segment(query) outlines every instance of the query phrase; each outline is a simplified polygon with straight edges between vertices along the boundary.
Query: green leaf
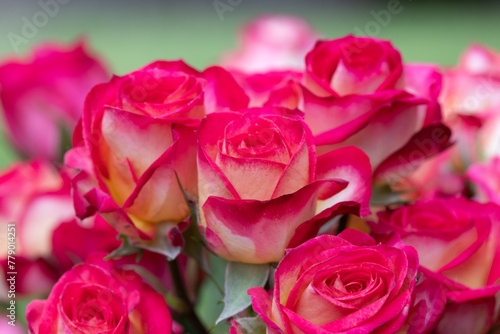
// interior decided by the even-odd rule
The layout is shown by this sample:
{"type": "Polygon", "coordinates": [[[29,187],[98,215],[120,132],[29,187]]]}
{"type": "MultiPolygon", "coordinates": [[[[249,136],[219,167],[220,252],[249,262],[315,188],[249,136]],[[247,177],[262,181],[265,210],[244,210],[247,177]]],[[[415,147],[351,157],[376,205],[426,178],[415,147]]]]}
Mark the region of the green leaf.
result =
{"type": "Polygon", "coordinates": [[[122,242],[120,246],[105,257],[105,260],[113,259],[114,258],[119,258],[123,256],[134,254],[139,252],[140,248],[137,247],[130,244],[129,238],[125,235],[124,236],[123,234],[118,236],[118,240],[122,239],[122,242]]]}
{"type": "Polygon", "coordinates": [[[175,228],[176,224],[168,222],[156,224],[157,230],[156,234],[153,240],[131,240],[132,244],[137,247],[157,253],[164,255],[168,260],[173,260],[180,254],[182,247],[172,245],[169,238],[165,236],[167,236],[171,228],[175,228]]]}
{"type": "Polygon", "coordinates": [[[251,299],[247,292],[247,290],[253,287],[263,287],[267,281],[269,273],[269,264],[250,264],[235,262],[228,262],[226,269],[224,308],[221,314],[217,319],[216,324],[223,320],[235,315],[251,305],[251,299]]]}
{"type": "Polygon", "coordinates": [[[258,316],[254,316],[256,317],[247,317],[235,319],[238,324],[239,329],[244,333],[242,334],[266,334],[266,326],[262,319],[258,316]]]}

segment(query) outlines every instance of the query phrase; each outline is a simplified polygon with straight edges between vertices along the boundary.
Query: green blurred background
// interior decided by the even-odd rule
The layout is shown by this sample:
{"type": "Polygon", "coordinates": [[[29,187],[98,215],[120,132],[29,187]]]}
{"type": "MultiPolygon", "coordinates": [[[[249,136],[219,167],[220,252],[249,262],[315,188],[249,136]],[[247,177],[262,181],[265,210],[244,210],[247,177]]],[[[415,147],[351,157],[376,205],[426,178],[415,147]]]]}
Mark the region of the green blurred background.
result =
{"type": "MultiPolygon", "coordinates": [[[[380,1],[342,1],[218,0],[133,1],[129,0],[100,1],[96,0],[58,0],[64,5],[59,5],[58,12],[31,38],[16,51],[9,41],[8,33],[21,34],[25,19],[31,21],[38,11],[43,10],[40,4],[51,0],[20,1],[16,0],[0,0],[0,59],[25,56],[35,44],[48,40],[71,41],[80,36],[85,36],[94,51],[102,56],[114,73],[123,74],[158,59],[183,59],[195,67],[202,68],[216,62],[222,52],[236,47],[238,26],[261,13],[283,13],[301,16],[309,21],[326,38],[333,38],[360,31],[381,38],[393,40],[394,45],[400,49],[406,61],[417,62],[434,62],[445,65],[454,65],[460,53],[472,40],[500,49],[500,21],[498,17],[500,2],[399,0],[402,11],[383,24],[378,23],[378,29],[370,28],[370,22],[377,22],[373,14],[385,9],[392,0],[380,1]],[[214,5],[225,3],[230,9],[219,15],[214,5]]],[[[3,137],[0,141],[0,167],[4,167],[16,157],[7,146],[3,137]]]]}
{"type": "MultiPolygon", "coordinates": [[[[386,9],[390,1],[258,1],[254,0],[156,1],[102,1],[64,0],[68,4],[60,5],[57,13],[16,51],[8,40],[9,32],[20,35],[25,19],[31,20],[42,8],[39,1],[0,0],[0,57],[3,61],[11,57],[25,57],[33,46],[45,40],[71,41],[84,35],[94,52],[103,58],[115,74],[123,74],[158,59],[175,59],[182,58],[191,65],[200,69],[217,62],[221,53],[236,47],[238,26],[262,13],[274,13],[298,15],[306,19],[326,38],[334,38],[360,31],[372,36],[391,40],[401,51],[406,62],[433,62],[445,65],[455,65],[461,51],[471,42],[476,41],[500,50],[500,21],[498,17],[500,3],[491,2],[400,0],[402,11],[373,30],[374,14],[386,9]],[[219,15],[214,5],[223,3],[232,8],[219,15]]],[[[207,284],[202,291],[201,301],[198,310],[207,323],[213,322],[222,306],[212,307],[221,298],[213,285],[207,284]]],[[[4,167],[17,158],[2,136],[0,140],[0,168],[4,167]]],[[[212,333],[227,332],[227,328],[219,327],[212,333]]],[[[44,3],[50,0],[40,0],[44,3]]]]}

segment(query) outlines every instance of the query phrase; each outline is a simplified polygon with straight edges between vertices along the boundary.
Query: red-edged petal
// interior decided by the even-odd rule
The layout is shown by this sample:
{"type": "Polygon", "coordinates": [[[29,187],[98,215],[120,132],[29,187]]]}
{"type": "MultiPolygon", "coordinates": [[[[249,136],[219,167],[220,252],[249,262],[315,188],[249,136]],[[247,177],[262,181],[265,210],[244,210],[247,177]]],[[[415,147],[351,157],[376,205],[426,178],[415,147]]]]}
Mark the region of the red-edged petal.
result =
{"type": "Polygon", "coordinates": [[[317,212],[320,212],[327,208],[344,201],[352,201],[360,203],[360,212],[361,216],[366,216],[370,214],[369,203],[372,194],[371,183],[371,166],[368,156],[362,151],[355,147],[350,146],[334,150],[318,157],[317,163],[316,180],[336,178],[345,180],[349,183],[346,189],[332,196],[327,193],[321,194],[319,199],[317,212]]]}

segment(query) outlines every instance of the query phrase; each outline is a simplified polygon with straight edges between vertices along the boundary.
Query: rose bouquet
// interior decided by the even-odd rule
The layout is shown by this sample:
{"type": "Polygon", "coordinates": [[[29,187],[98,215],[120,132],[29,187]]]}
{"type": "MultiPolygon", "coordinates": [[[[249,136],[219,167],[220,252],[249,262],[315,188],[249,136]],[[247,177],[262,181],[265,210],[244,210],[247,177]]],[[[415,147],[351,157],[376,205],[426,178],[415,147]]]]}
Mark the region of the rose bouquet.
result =
{"type": "Polygon", "coordinates": [[[25,319],[19,319],[21,304],[25,306],[26,324],[31,334],[80,333],[204,333],[210,330],[235,334],[366,333],[500,333],[500,98],[500,53],[475,44],[466,50],[456,67],[406,63],[392,42],[368,37],[324,38],[300,18],[264,15],[243,28],[241,48],[223,56],[219,64],[200,71],[180,60],[160,60],[121,76],[108,76],[109,71],[82,41],[70,48],[49,44],[39,47],[29,61],[7,60],[0,65],[0,98],[8,140],[25,158],[0,174],[1,270],[2,333],[18,333],[25,319]]]}

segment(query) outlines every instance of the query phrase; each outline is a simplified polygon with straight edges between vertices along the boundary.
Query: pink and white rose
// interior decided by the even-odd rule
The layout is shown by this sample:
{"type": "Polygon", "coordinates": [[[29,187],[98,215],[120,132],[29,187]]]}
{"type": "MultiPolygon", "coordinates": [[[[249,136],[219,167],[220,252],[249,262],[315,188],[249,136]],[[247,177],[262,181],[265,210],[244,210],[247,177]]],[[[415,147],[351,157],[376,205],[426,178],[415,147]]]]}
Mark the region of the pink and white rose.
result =
{"type": "Polygon", "coordinates": [[[198,133],[198,178],[199,200],[199,225],[208,244],[217,255],[229,260],[251,263],[277,262],[283,257],[286,248],[300,243],[316,235],[320,225],[336,214],[356,211],[354,207],[360,205],[362,215],[369,214],[368,203],[371,194],[370,181],[370,166],[366,156],[359,150],[353,147],[346,147],[317,157],[311,133],[297,111],[281,108],[254,108],[231,113],[216,113],[208,115],[201,123],[198,133]]]}
{"type": "Polygon", "coordinates": [[[94,85],[108,80],[109,76],[107,71],[101,62],[89,53],[87,46],[82,42],[78,42],[74,45],[66,46],[47,44],[38,46],[29,60],[21,60],[15,59],[5,60],[0,66],[0,99],[6,125],[7,134],[14,147],[27,157],[57,160],[66,149],[63,136],[69,137],[82,113],[85,96],[94,85]]]}
{"type": "Polygon", "coordinates": [[[347,229],[337,236],[322,235],[308,241],[293,249],[289,249],[274,273],[274,289],[268,292],[258,287],[249,289],[253,307],[266,324],[268,333],[296,334],[301,333],[396,333],[405,326],[412,301],[418,266],[418,255],[412,247],[406,246],[399,248],[376,244],[375,240],[368,235],[358,231],[347,229]]]}
{"type": "Polygon", "coordinates": [[[197,196],[196,151],[195,131],[201,118],[214,111],[239,109],[247,106],[248,98],[227,71],[215,66],[200,72],[180,61],[159,61],[121,77],[113,77],[111,81],[94,87],[87,97],[81,125],[74,134],[74,148],[66,157],[67,164],[82,169],[83,173],[75,177],[75,206],[79,216],[86,216],[98,211],[121,233],[138,238],[151,238],[156,232],[158,223],[178,224],[188,216],[189,209],[178,183],[177,176],[184,191],[193,199],[197,196]]]}
{"type": "Polygon", "coordinates": [[[371,225],[372,231],[377,234],[398,233],[402,242],[415,248],[419,255],[420,266],[423,267],[424,274],[442,284],[448,303],[444,310],[443,318],[438,325],[438,333],[486,333],[499,318],[498,310],[500,304],[496,297],[500,290],[500,207],[494,204],[482,204],[462,198],[450,198],[421,201],[414,204],[378,213],[379,222],[371,225]]]}
{"type": "Polygon", "coordinates": [[[75,266],[69,271],[64,274],[54,286],[47,300],[34,300],[27,306],[27,318],[30,330],[32,334],[93,333],[97,332],[114,333],[172,333],[172,319],[164,297],[145,284],[140,276],[133,271],[125,271],[115,269],[113,262],[102,260],[106,253],[97,253],[87,259],[86,263],[75,266]]]}
{"type": "Polygon", "coordinates": [[[296,70],[302,70],[304,67],[304,59],[308,51],[310,51],[320,35],[304,20],[298,17],[282,15],[263,15],[252,21],[245,26],[241,34],[241,45],[239,49],[224,56],[221,62],[222,66],[232,71],[240,71],[246,73],[261,73],[271,71],[296,70]]]}

